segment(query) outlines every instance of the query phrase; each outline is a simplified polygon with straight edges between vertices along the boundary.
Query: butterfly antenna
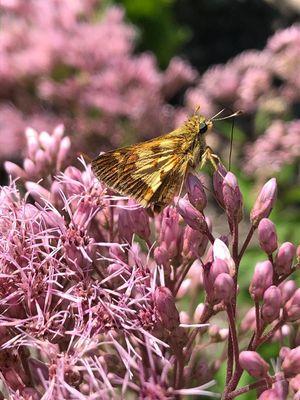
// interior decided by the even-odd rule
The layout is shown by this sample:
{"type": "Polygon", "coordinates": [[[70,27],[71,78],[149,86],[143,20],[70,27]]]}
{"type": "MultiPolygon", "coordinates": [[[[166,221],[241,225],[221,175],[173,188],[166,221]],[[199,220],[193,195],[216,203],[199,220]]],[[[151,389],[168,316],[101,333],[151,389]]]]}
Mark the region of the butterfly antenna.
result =
{"type": "Polygon", "coordinates": [[[235,120],[233,116],[231,130],[230,141],[230,145],[229,158],[229,162],[228,166],[230,172],[231,170],[231,162],[232,156],[233,144],[233,140],[234,126],[235,120]]]}
{"type": "MultiPolygon", "coordinates": [[[[235,117],[242,114],[242,112],[243,111],[239,110],[234,113],[224,117],[220,118],[216,118],[220,113],[220,112],[210,119],[210,121],[219,121],[224,120],[235,117]]],[[[225,110],[221,110],[222,112],[225,110]]]]}

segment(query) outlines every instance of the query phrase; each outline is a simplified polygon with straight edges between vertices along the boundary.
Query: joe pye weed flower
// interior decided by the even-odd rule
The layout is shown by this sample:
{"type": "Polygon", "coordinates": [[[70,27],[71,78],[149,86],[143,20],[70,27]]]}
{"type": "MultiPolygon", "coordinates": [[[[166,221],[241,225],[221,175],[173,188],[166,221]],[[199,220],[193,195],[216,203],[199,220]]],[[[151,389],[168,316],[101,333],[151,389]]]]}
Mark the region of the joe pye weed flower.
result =
{"type": "Polygon", "coordinates": [[[300,366],[298,323],[300,316],[299,290],[291,277],[298,267],[294,243],[281,243],[274,224],[269,218],[276,199],[277,188],[276,179],[271,179],[261,188],[250,215],[249,231],[245,238],[239,233],[243,214],[243,196],[236,177],[222,166],[214,173],[212,186],[219,205],[226,218],[227,233],[219,237],[207,209],[208,199],[201,181],[195,174],[189,174],[186,181],[187,196],[177,200],[157,215],[150,216],[144,208],[113,193],[96,180],[83,158],[79,167],[66,165],[70,142],[60,126],[50,134],[26,130],[27,153],[22,167],[7,162],[5,166],[12,178],[10,185],[1,188],[0,281],[0,336],[1,398],[22,399],[119,399],[128,396],[141,399],[175,399],[190,395],[206,395],[232,399],[253,389],[262,399],[288,395],[281,388],[290,386],[290,393],[300,392],[300,366]],[[249,291],[254,307],[247,312],[239,309],[239,281],[241,260],[257,230],[263,260],[254,266],[249,291]],[[277,340],[282,348],[279,357],[279,367],[275,372],[259,353],[261,344],[277,340]],[[213,379],[226,358],[225,386],[222,395],[218,394],[213,379]],[[243,370],[255,379],[249,386],[238,387],[243,370]],[[183,298],[188,306],[182,310],[183,298]],[[283,338],[290,348],[282,346],[283,338]]]}

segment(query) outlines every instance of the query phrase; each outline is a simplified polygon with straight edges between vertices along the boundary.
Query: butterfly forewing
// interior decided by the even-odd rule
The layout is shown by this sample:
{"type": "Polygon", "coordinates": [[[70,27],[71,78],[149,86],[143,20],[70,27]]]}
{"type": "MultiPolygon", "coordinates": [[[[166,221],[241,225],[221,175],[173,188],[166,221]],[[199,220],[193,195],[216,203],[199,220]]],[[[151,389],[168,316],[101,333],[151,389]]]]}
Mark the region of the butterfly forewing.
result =
{"type": "Polygon", "coordinates": [[[157,208],[161,208],[168,204],[179,190],[191,160],[193,148],[195,144],[195,130],[188,129],[185,125],[183,127],[163,136],[138,144],[122,148],[102,154],[92,161],[92,167],[98,179],[121,194],[134,198],[144,207],[152,204],[157,206],[157,208]]]}

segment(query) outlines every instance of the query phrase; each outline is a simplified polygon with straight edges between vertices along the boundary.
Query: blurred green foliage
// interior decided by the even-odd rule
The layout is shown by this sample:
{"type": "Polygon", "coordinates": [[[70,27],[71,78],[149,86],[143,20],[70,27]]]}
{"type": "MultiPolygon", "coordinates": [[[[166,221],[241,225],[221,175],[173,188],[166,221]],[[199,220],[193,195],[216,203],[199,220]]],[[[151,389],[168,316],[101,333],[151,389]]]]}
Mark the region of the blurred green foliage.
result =
{"type": "Polygon", "coordinates": [[[177,23],[174,13],[174,6],[175,0],[116,0],[116,3],[122,4],[126,11],[127,18],[138,28],[140,36],[137,45],[137,51],[151,51],[157,56],[160,67],[164,68],[168,65],[169,61],[180,49],[182,45],[188,38],[188,30],[177,23]]]}

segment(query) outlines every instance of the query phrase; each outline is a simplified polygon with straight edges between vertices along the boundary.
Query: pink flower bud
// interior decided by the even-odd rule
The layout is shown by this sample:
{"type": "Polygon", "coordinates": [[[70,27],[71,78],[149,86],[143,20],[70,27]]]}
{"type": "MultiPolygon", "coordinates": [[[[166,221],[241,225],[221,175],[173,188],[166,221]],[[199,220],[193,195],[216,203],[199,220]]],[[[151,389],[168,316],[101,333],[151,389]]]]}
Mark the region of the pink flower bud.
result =
{"type": "Polygon", "coordinates": [[[266,390],[260,395],[259,400],[278,400],[282,398],[279,395],[279,394],[275,388],[270,389],[266,390]]]}
{"type": "Polygon", "coordinates": [[[188,196],[188,198],[191,204],[199,211],[203,211],[207,204],[207,198],[201,182],[196,176],[190,173],[189,173],[186,180],[186,184],[188,196]]]}
{"type": "Polygon", "coordinates": [[[273,269],[272,265],[270,261],[263,261],[265,262],[260,262],[256,264],[249,290],[251,296],[254,301],[258,301],[262,299],[265,291],[268,287],[272,285],[273,281],[273,269]]]}
{"type": "Polygon", "coordinates": [[[256,378],[263,378],[267,376],[268,374],[269,366],[268,364],[257,352],[253,351],[242,351],[239,356],[239,358],[240,366],[245,370],[252,376],[256,378]]]}
{"type": "Polygon", "coordinates": [[[119,210],[118,225],[118,230],[120,239],[122,239],[129,243],[132,241],[132,237],[134,233],[134,229],[128,210],[122,209],[119,210]]]}
{"type": "Polygon", "coordinates": [[[225,168],[222,164],[221,165],[219,162],[217,171],[214,172],[213,177],[213,186],[215,195],[218,202],[222,208],[225,208],[223,196],[223,182],[225,175],[226,177],[227,172],[225,168]]]}
{"type": "Polygon", "coordinates": [[[279,285],[279,288],[281,292],[282,304],[284,306],[286,302],[290,299],[295,292],[297,288],[296,284],[293,280],[289,280],[284,282],[279,285]]]}
{"type": "Polygon", "coordinates": [[[300,373],[295,376],[295,377],[290,380],[290,387],[293,391],[295,393],[299,391],[300,391],[300,373]]]}
{"type": "Polygon", "coordinates": [[[226,262],[228,266],[230,275],[233,277],[235,274],[235,265],[234,261],[231,256],[230,252],[226,244],[223,240],[217,238],[214,242],[213,247],[213,256],[214,260],[218,259],[222,260],[226,262]]]}
{"type": "Polygon", "coordinates": [[[192,259],[197,258],[203,256],[204,253],[206,249],[208,242],[208,240],[206,236],[202,233],[197,230],[192,229],[190,226],[186,226],[184,231],[183,240],[183,249],[182,251],[183,255],[189,259],[192,259]]]}
{"type": "Polygon", "coordinates": [[[242,321],[241,324],[240,328],[242,332],[246,332],[250,330],[252,331],[255,330],[256,326],[256,320],[255,307],[251,307],[253,308],[249,309],[242,321]]]}
{"type": "Polygon", "coordinates": [[[169,330],[173,330],[178,327],[180,323],[179,314],[175,304],[175,299],[172,293],[168,288],[164,287],[157,287],[154,293],[154,302],[156,310],[161,321],[164,327],[169,330]]]}
{"type": "Polygon", "coordinates": [[[26,174],[24,170],[16,164],[9,161],[5,161],[4,163],[4,167],[7,173],[7,174],[11,175],[14,179],[17,178],[25,178],[26,176],[26,174]]]}
{"type": "Polygon", "coordinates": [[[300,346],[298,346],[290,351],[285,358],[282,364],[282,369],[286,377],[289,377],[294,376],[300,373],[300,346]]]}
{"type": "Polygon", "coordinates": [[[169,264],[169,255],[167,251],[164,247],[160,246],[158,247],[156,247],[154,251],[154,258],[157,264],[159,265],[163,265],[165,266],[169,264]]]}
{"type": "Polygon", "coordinates": [[[208,228],[207,223],[203,215],[197,210],[192,206],[190,202],[183,198],[181,198],[178,202],[178,211],[179,213],[188,225],[192,228],[201,232],[208,232],[208,228]]]}
{"type": "Polygon", "coordinates": [[[71,142],[69,137],[67,136],[61,140],[57,156],[57,169],[60,170],[62,165],[63,165],[69,153],[71,146],[71,142]]]}
{"type": "Polygon", "coordinates": [[[275,260],[275,269],[278,275],[284,275],[289,273],[292,265],[293,259],[295,257],[296,253],[296,248],[293,243],[288,242],[284,242],[280,247],[277,253],[275,260]]]}
{"type": "Polygon", "coordinates": [[[230,302],[234,294],[234,282],[230,275],[226,273],[220,273],[216,278],[214,282],[214,286],[215,298],[220,301],[224,301],[225,304],[231,303],[230,302]]]}
{"type": "Polygon", "coordinates": [[[277,248],[278,247],[276,230],[275,226],[272,221],[267,218],[263,218],[259,223],[258,228],[258,235],[260,247],[269,255],[273,253],[277,248]]]}
{"type": "Polygon", "coordinates": [[[280,289],[273,285],[272,285],[265,291],[263,299],[262,312],[262,317],[265,322],[270,323],[272,322],[279,317],[280,310],[281,304],[281,294],[280,289]]]}
{"type": "Polygon", "coordinates": [[[35,164],[31,159],[25,158],[24,163],[23,162],[24,169],[29,178],[32,178],[36,176],[38,172],[35,164]]]}
{"type": "Polygon", "coordinates": [[[239,221],[242,219],[242,212],[243,200],[242,195],[239,188],[237,180],[234,174],[229,171],[224,178],[222,187],[223,193],[223,199],[227,215],[231,220],[236,219],[239,221]]]}
{"type": "MultiPolygon", "coordinates": [[[[143,239],[148,240],[150,236],[151,231],[150,233],[149,217],[145,209],[137,206],[138,208],[131,210],[129,210],[129,216],[131,220],[134,232],[143,239]]],[[[134,204],[136,203],[129,202],[130,205],[134,204]]]]}
{"type": "Polygon", "coordinates": [[[210,276],[213,282],[214,282],[218,275],[222,273],[226,273],[229,274],[229,268],[227,262],[218,258],[216,258],[213,262],[210,269],[210,276]]]}
{"type": "Polygon", "coordinates": [[[276,179],[272,178],[264,185],[261,191],[258,196],[250,214],[250,220],[253,226],[257,227],[262,218],[267,218],[270,214],[276,200],[277,194],[277,186],[276,179]]]}
{"type": "Polygon", "coordinates": [[[206,306],[202,303],[199,303],[196,308],[194,314],[193,318],[196,324],[197,323],[200,321],[204,311],[205,307],[206,306]]]}
{"type": "Polygon", "coordinates": [[[167,250],[170,259],[174,258],[180,251],[179,244],[182,239],[182,231],[179,222],[179,215],[174,207],[169,207],[165,208],[162,214],[159,239],[160,246],[165,248],[167,250]]]}
{"type": "Polygon", "coordinates": [[[280,349],[279,354],[279,356],[282,362],[284,360],[287,355],[288,355],[291,350],[289,347],[285,346],[284,346],[280,349]]]}
{"type": "Polygon", "coordinates": [[[292,322],[297,320],[300,319],[300,288],[298,288],[295,292],[291,298],[286,304],[284,308],[284,311],[288,321],[292,322]]]}

